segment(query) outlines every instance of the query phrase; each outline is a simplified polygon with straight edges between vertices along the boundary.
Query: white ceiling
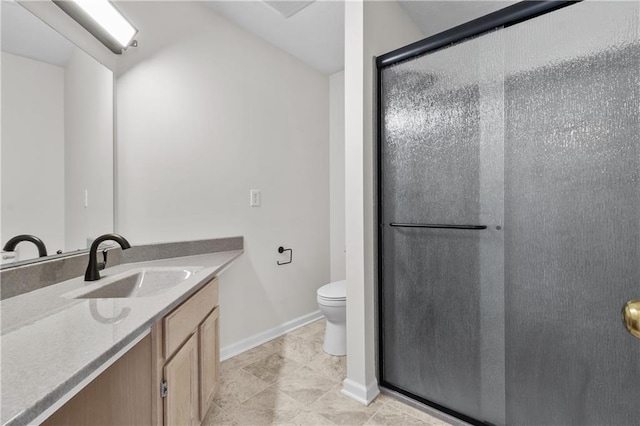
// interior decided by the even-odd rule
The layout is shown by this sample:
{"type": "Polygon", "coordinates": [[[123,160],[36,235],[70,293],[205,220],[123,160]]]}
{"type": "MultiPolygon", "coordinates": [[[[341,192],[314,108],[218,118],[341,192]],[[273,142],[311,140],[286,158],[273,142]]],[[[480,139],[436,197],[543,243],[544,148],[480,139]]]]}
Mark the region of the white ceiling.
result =
{"type": "Polygon", "coordinates": [[[469,21],[506,7],[517,2],[504,0],[490,1],[483,1],[479,0],[473,1],[447,0],[433,1],[399,0],[400,5],[402,6],[410,17],[423,32],[428,37],[462,24],[469,21]]]}
{"type": "MultiPolygon", "coordinates": [[[[259,37],[269,42],[323,73],[331,74],[344,69],[344,3],[340,0],[316,0],[288,19],[263,1],[218,1],[202,0],[205,4],[219,14],[259,37]]],[[[65,64],[73,48],[72,44],[19,5],[11,1],[2,0],[2,50],[11,52],[61,66],[65,64]],[[31,28],[28,32],[23,28],[31,28]]],[[[423,32],[426,37],[515,3],[515,1],[399,0],[400,4],[423,32]]]]}
{"type": "MultiPolygon", "coordinates": [[[[289,18],[284,17],[262,1],[205,1],[207,6],[241,27],[296,57],[308,65],[326,74],[331,74],[344,69],[344,2],[339,0],[317,0],[289,18]]],[[[425,37],[429,36],[515,3],[515,1],[469,1],[447,0],[434,1],[428,0],[399,0],[400,4],[417,25],[425,33],[425,37]]]]}
{"type": "Polygon", "coordinates": [[[205,1],[206,5],[221,15],[248,31],[278,47],[284,51],[296,57],[308,65],[326,74],[331,74],[344,69],[344,4],[340,1],[316,1],[311,4],[289,18],[284,17],[274,9],[262,1],[205,1]]]}

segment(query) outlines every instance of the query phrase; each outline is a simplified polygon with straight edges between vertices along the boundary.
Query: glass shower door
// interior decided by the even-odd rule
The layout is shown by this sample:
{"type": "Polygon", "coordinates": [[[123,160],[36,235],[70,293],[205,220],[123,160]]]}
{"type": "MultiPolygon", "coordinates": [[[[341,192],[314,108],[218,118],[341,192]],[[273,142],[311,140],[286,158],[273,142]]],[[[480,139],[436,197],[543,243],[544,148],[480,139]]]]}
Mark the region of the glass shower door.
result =
{"type": "Polygon", "coordinates": [[[638,41],[638,18],[640,11],[637,2],[583,2],[505,29],[505,194],[506,424],[519,425],[640,425],[640,341],[626,332],[621,321],[621,309],[628,300],[640,298],[640,45],[638,41]]]}
{"type": "Polygon", "coordinates": [[[491,424],[551,426],[578,425],[640,425],[640,342],[624,329],[620,311],[628,300],[640,298],[640,3],[635,2],[583,2],[381,69],[380,213],[380,384],[425,403],[491,424]]]}
{"type": "Polygon", "coordinates": [[[384,283],[381,295],[382,381],[384,385],[465,415],[497,423],[504,423],[504,360],[503,243],[501,227],[503,216],[503,40],[499,31],[383,70],[383,129],[381,181],[381,238],[384,248],[381,265],[384,283]]]}

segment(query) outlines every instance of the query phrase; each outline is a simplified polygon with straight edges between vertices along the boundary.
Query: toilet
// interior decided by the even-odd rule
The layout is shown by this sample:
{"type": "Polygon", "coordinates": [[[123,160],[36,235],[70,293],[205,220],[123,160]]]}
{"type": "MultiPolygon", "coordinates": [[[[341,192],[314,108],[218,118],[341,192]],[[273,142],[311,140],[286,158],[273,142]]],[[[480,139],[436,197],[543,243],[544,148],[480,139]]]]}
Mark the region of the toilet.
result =
{"type": "Polygon", "coordinates": [[[326,319],[326,328],[323,348],[325,352],[331,355],[340,356],[346,355],[346,280],[329,283],[321,287],[317,291],[317,300],[319,308],[326,319]]]}

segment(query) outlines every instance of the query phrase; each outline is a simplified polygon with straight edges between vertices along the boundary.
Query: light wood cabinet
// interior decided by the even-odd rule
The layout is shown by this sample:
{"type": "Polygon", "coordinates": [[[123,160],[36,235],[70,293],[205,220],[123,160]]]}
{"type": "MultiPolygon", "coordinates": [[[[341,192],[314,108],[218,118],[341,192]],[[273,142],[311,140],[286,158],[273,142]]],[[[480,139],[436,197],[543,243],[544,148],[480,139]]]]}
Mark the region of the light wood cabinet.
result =
{"type": "Polygon", "coordinates": [[[202,323],[207,316],[218,304],[218,290],[217,279],[214,279],[190,298],[172,311],[162,320],[164,333],[164,355],[168,358],[186,341],[191,334],[198,331],[198,325],[202,323]]]}
{"type": "Polygon", "coordinates": [[[128,425],[199,425],[206,414],[217,389],[219,381],[219,329],[218,284],[217,279],[213,279],[191,297],[153,325],[150,335],[144,338],[46,420],[44,425],[128,425]],[[166,383],[166,393],[163,398],[162,388],[166,383]]]}
{"type": "Polygon", "coordinates": [[[46,425],[140,425],[149,424],[152,420],[151,413],[152,400],[151,337],[147,336],[138,343],[41,424],[46,425]]]}
{"type": "Polygon", "coordinates": [[[157,389],[166,389],[166,395],[158,394],[158,398],[154,400],[153,415],[153,424],[158,426],[189,425],[199,425],[204,418],[215,395],[219,381],[219,320],[218,299],[218,281],[214,279],[189,299],[155,324],[152,329],[153,355],[155,368],[154,381],[157,389]]]}
{"type": "Polygon", "coordinates": [[[171,384],[171,390],[164,399],[164,403],[165,423],[169,425],[198,425],[200,416],[198,411],[200,406],[199,401],[199,397],[198,344],[197,337],[194,333],[187,341],[164,366],[164,375],[166,382],[171,384]]]}
{"type": "Polygon", "coordinates": [[[200,381],[200,415],[201,421],[205,416],[207,411],[216,393],[219,381],[219,368],[220,362],[219,339],[219,312],[216,308],[204,321],[199,327],[199,334],[200,344],[199,349],[200,381]]]}

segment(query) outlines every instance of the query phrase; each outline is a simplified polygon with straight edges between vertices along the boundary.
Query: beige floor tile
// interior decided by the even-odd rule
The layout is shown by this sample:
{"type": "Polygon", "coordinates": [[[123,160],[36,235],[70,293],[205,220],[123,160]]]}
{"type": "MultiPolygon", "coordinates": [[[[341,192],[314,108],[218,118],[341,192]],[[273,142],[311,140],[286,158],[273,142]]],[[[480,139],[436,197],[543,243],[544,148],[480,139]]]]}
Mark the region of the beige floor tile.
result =
{"type": "Polygon", "coordinates": [[[270,354],[275,353],[282,354],[283,348],[289,341],[301,339],[300,337],[289,334],[284,334],[286,335],[281,336],[266,343],[262,346],[268,346],[268,350],[270,354]]]}
{"type": "Polygon", "coordinates": [[[246,371],[240,370],[235,370],[231,371],[223,371],[220,380],[220,387],[214,399],[214,403],[224,410],[246,400],[250,397],[267,388],[269,384],[259,379],[246,371]]]}
{"type": "Polygon", "coordinates": [[[365,406],[345,396],[340,393],[341,385],[338,385],[330,392],[323,396],[311,406],[313,410],[334,423],[338,425],[364,425],[384,404],[376,401],[372,402],[369,406],[365,406]]]}
{"type": "Polygon", "coordinates": [[[365,424],[372,416],[372,414],[364,411],[341,411],[339,412],[323,412],[319,415],[326,418],[336,425],[353,426],[361,426],[365,424]]]}
{"type": "Polygon", "coordinates": [[[280,425],[292,419],[299,414],[308,411],[306,407],[293,399],[282,392],[274,385],[253,396],[241,404],[231,409],[229,413],[243,425],[280,425]]]}
{"type": "Polygon", "coordinates": [[[277,349],[272,342],[266,342],[266,343],[242,353],[222,362],[221,365],[221,371],[228,371],[238,369],[261,360],[274,353],[277,349]]]}
{"type": "Polygon", "coordinates": [[[366,407],[341,394],[341,383],[346,375],[346,357],[336,357],[326,354],[322,349],[326,324],[324,320],[320,320],[259,346],[222,363],[220,388],[212,406],[203,422],[203,426],[220,425],[244,426],[274,424],[282,426],[305,425],[375,425],[412,426],[417,425],[450,426],[448,423],[386,395],[379,395],[373,403],[366,407]]]}
{"type": "Polygon", "coordinates": [[[306,338],[316,333],[321,330],[324,330],[325,324],[325,320],[319,320],[312,323],[306,325],[290,332],[286,335],[292,336],[306,338]]]}
{"type": "Polygon", "coordinates": [[[336,386],[335,382],[305,366],[281,377],[276,384],[277,388],[299,402],[306,405],[310,405],[336,386]]]}
{"type": "Polygon", "coordinates": [[[342,386],[339,382],[334,388],[311,406],[318,411],[325,409],[340,411],[345,411],[357,410],[368,411],[372,413],[376,411],[385,404],[377,399],[367,406],[364,405],[346,396],[341,393],[342,386]]]}
{"type": "Polygon", "coordinates": [[[283,424],[282,426],[330,426],[335,425],[327,419],[314,412],[306,412],[298,415],[291,420],[283,424]]]}
{"type": "Polygon", "coordinates": [[[346,376],[346,356],[332,356],[323,352],[318,354],[306,365],[309,367],[335,381],[342,382],[346,376]]]}
{"type": "Polygon", "coordinates": [[[290,337],[288,335],[284,335],[279,338],[277,338],[265,343],[263,346],[264,346],[265,350],[267,350],[271,353],[278,353],[281,351],[282,347],[282,341],[290,337]]]}
{"type": "Polygon", "coordinates": [[[325,336],[325,330],[320,330],[311,335],[307,336],[306,339],[307,340],[323,345],[325,336]]]}
{"type": "Polygon", "coordinates": [[[433,426],[453,426],[451,425],[453,424],[448,422],[432,416],[428,416],[431,418],[427,421],[433,426]]]}
{"type": "Polygon", "coordinates": [[[309,330],[304,327],[302,327],[287,333],[287,336],[294,337],[304,338],[311,333],[309,330]]]}
{"type": "Polygon", "coordinates": [[[396,399],[393,398],[385,394],[380,393],[376,398],[375,401],[383,403],[385,403],[385,404],[396,399]]]}
{"type": "Polygon", "coordinates": [[[202,422],[201,426],[245,426],[240,423],[232,416],[229,413],[223,412],[216,417],[207,418],[202,422]]]}
{"type": "Polygon", "coordinates": [[[232,357],[232,358],[222,361],[220,365],[220,369],[221,373],[239,369],[245,365],[247,365],[239,361],[236,357],[232,357]]]}
{"type": "Polygon", "coordinates": [[[437,418],[425,412],[415,408],[398,400],[392,398],[388,398],[390,399],[384,403],[388,406],[392,407],[421,420],[431,425],[436,426],[450,426],[450,423],[437,418]]]}
{"type": "Polygon", "coordinates": [[[326,321],[323,317],[322,319],[316,321],[312,323],[307,326],[310,331],[315,332],[320,331],[324,331],[326,327],[326,321]]]}
{"type": "Polygon", "coordinates": [[[274,353],[261,360],[244,367],[243,370],[248,372],[260,379],[268,383],[273,383],[280,377],[294,371],[303,366],[300,363],[284,357],[278,353],[274,353]]]}
{"type": "Polygon", "coordinates": [[[203,420],[203,425],[206,425],[208,421],[220,415],[221,413],[221,408],[216,404],[212,402],[203,420]]]}
{"type": "Polygon", "coordinates": [[[395,426],[399,425],[408,426],[432,425],[432,423],[419,419],[388,405],[383,405],[373,416],[373,417],[366,422],[366,425],[385,426],[395,426]]]}
{"type": "Polygon", "coordinates": [[[323,352],[321,345],[318,344],[299,337],[291,336],[284,336],[276,340],[279,341],[275,343],[280,345],[279,353],[283,356],[303,364],[309,363],[319,353],[323,352]]]}

